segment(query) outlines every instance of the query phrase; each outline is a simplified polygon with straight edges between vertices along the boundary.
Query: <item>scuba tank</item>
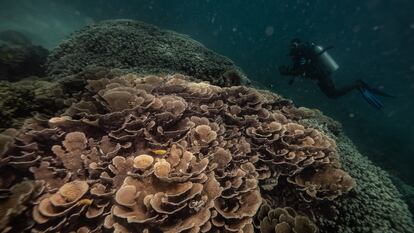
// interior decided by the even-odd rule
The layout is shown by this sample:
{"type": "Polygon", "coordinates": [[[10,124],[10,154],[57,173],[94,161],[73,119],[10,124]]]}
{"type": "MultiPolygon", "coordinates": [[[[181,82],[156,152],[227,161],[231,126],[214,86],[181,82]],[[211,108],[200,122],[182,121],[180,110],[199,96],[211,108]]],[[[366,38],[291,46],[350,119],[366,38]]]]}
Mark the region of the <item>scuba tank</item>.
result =
{"type": "Polygon", "coordinates": [[[339,67],[337,63],[335,61],[324,48],[320,46],[316,45],[314,45],[314,51],[317,57],[317,59],[319,63],[324,70],[329,73],[332,73],[336,71],[339,67]]]}

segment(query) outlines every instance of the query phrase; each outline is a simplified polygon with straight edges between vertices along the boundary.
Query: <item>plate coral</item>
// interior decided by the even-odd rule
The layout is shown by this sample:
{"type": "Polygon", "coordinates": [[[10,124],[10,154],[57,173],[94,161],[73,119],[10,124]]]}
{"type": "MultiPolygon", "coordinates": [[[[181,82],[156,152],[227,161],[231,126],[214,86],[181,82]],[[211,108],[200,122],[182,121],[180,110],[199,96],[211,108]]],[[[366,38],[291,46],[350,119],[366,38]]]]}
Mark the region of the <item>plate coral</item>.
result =
{"type": "Polygon", "coordinates": [[[51,118],[38,117],[27,120],[21,130],[2,135],[0,165],[3,172],[0,178],[2,192],[0,209],[5,209],[1,217],[1,227],[6,230],[21,231],[30,229],[34,232],[99,232],[107,230],[119,232],[251,232],[260,225],[254,223],[260,207],[263,220],[273,222],[272,217],[288,219],[283,223],[274,223],[278,233],[306,227],[318,232],[314,221],[320,213],[314,207],[322,203],[326,205],[352,190],[357,185],[354,179],[341,168],[335,141],[320,131],[302,124],[291,116],[297,109],[291,102],[274,94],[245,87],[220,87],[204,83],[191,82],[187,77],[182,75],[141,77],[130,74],[118,78],[90,80],[81,101],[73,104],[64,114],[51,118]],[[21,192],[26,193],[17,200],[15,194],[23,184],[30,185],[21,192]],[[276,208],[266,214],[262,203],[276,208]],[[16,222],[15,217],[26,220],[16,222]]]}

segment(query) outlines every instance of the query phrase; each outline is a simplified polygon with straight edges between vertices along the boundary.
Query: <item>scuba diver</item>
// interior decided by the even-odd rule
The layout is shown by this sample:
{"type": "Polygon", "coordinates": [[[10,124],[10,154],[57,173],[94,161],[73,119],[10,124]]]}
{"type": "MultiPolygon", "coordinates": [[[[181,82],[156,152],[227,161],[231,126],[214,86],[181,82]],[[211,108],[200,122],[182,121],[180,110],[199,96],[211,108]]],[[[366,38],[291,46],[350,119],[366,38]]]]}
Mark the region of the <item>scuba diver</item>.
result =
{"type": "Polygon", "coordinates": [[[361,80],[357,80],[353,83],[339,88],[335,86],[331,77],[332,73],[336,71],[339,67],[337,63],[332,58],[326,51],[333,48],[333,46],[331,46],[324,48],[313,43],[303,42],[300,39],[296,38],[291,40],[290,55],[293,63],[291,67],[287,66],[279,66],[279,71],[281,75],[293,77],[289,82],[289,85],[292,85],[296,77],[308,78],[316,81],[320,89],[327,97],[335,99],[342,96],[355,89],[360,91],[365,100],[375,108],[380,109],[383,107],[383,103],[378,99],[377,95],[388,97],[393,97],[393,96],[368,86],[366,83],[361,80]]]}

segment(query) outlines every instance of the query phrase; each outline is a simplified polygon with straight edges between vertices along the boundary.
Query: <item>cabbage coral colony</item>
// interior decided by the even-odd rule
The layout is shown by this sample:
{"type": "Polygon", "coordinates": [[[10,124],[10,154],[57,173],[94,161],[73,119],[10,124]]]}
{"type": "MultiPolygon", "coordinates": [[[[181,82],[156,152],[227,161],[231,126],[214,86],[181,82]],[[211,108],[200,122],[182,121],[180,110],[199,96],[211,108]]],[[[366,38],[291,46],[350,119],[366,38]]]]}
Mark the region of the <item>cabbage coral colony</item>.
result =
{"type": "Polygon", "coordinates": [[[28,120],[21,131],[9,130],[0,136],[0,164],[2,172],[0,178],[0,228],[5,232],[162,232],[319,232],[314,220],[321,214],[316,206],[325,205],[352,189],[356,182],[340,168],[335,142],[319,131],[299,124],[292,115],[298,111],[290,102],[274,94],[245,87],[220,87],[207,84],[191,82],[184,75],[138,77],[132,74],[112,79],[90,80],[81,101],[72,105],[63,115],[47,119],[40,116],[28,120]]]}

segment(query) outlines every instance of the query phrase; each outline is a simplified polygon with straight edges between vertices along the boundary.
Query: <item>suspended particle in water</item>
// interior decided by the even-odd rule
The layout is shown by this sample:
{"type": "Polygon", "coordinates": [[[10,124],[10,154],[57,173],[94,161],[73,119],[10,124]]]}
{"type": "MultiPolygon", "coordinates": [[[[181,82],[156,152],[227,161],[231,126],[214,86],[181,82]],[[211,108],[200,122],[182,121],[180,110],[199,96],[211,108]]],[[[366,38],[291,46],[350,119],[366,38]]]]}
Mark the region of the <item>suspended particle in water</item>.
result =
{"type": "Polygon", "coordinates": [[[377,25],[373,27],[372,28],[373,31],[378,31],[383,29],[383,26],[381,25],[377,25]]]}
{"type": "Polygon", "coordinates": [[[391,111],[388,113],[387,114],[388,119],[389,118],[393,117],[396,113],[396,112],[397,111],[393,110],[391,111]]]}
{"type": "Polygon", "coordinates": [[[269,25],[269,27],[268,25],[265,29],[265,34],[268,36],[272,36],[274,33],[274,27],[269,25]]]}
{"type": "Polygon", "coordinates": [[[352,29],[353,32],[356,33],[360,31],[361,30],[361,26],[359,25],[355,25],[352,29]]]}
{"type": "Polygon", "coordinates": [[[354,113],[350,113],[349,116],[350,118],[354,118],[355,116],[355,114],[354,113]]]}

